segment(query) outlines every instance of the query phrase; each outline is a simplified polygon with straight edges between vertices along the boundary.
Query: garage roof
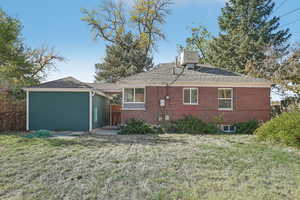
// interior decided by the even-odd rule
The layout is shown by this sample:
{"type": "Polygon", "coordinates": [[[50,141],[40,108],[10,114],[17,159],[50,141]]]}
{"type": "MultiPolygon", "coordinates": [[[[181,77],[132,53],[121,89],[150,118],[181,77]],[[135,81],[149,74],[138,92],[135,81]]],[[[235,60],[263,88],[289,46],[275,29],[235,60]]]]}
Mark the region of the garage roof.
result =
{"type": "Polygon", "coordinates": [[[67,77],[65,78],[64,78],[56,80],[43,83],[36,86],[32,86],[31,88],[94,88],[85,83],[81,82],[78,80],[72,77],[67,77]]]}

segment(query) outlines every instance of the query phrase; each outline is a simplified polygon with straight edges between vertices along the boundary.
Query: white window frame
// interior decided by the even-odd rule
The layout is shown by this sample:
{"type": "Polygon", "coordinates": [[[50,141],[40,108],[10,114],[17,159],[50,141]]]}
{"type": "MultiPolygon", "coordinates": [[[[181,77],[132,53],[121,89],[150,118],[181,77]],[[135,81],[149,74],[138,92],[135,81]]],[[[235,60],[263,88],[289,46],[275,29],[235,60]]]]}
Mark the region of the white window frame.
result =
{"type": "Polygon", "coordinates": [[[185,105],[198,105],[199,100],[198,99],[199,95],[198,90],[198,88],[183,88],[183,96],[182,94],[183,99],[182,97],[183,103],[185,105]],[[185,101],[184,96],[185,96],[184,93],[185,90],[190,90],[190,97],[189,96],[190,102],[189,103],[185,103],[184,99],[185,101]],[[192,90],[196,90],[197,92],[197,101],[198,102],[194,103],[191,102],[192,98],[192,91],[191,93],[192,90]]]}
{"type": "Polygon", "coordinates": [[[93,115],[94,119],[94,123],[98,123],[98,107],[94,107],[94,117],[93,115]]]}
{"type": "Polygon", "coordinates": [[[233,88],[218,88],[218,94],[217,94],[218,96],[218,110],[233,111],[233,103],[234,105],[233,96],[233,88]],[[219,90],[231,90],[231,98],[220,98],[219,95],[219,90]],[[220,108],[220,102],[219,100],[231,100],[231,107],[229,108],[220,108]]]}
{"type": "Polygon", "coordinates": [[[133,88],[127,87],[129,88],[123,88],[122,94],[123,92],[122,99],[123,105],[124,103],[129,104],[136,104],[134,103],[139,104],[145,104],[146,102],[146,88],[144,87],[131,87],[133,88]],[[137,89],[144,89],[144,101],[142,102],[136,102],[135,91],[137,89]],[[132,102],[126,102],[125,99],[125,89],[132,89],[134,90],[133,95],[133,97],[134,101],[132,102]]]}
{"type": "Polygon", "coordinates": [[[236,131],[236,127],[232,125],[222,125],[222,131],[225,133],[235,133],[236,131]],[[234,130],[232,131],[231,132],[230,127],[233,127],[234,130]],[[228,130],[226,131],[225,132],[225,127],[228,127],[228,130]]]}

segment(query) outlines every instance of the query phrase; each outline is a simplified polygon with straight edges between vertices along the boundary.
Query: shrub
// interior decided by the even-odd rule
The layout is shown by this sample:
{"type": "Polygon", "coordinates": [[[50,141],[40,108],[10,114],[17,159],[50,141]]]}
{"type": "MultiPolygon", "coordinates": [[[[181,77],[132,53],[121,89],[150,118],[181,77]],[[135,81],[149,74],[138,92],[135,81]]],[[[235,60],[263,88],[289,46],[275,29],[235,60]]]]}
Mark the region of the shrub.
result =
{"type": "Polygon", "coordinates": [[[131,119],[127,121],[125,125],[121,126],[121,131],[120,129],[119,134],[151,134],[160,133],[162,132],[162,128],[161,130],[157,127],[153,127],[144,121],[142,120],[135,119],[131,119]]]}
{"type": "Polygon", "coordinates": [[[168,132],[181,133],[198,134],[202,134],[217,133],[220,131],[219,130],[215,124],[207,123],[203,122],[203,121],[195,117],[188,115],[184,117],[184,118],[176,120],[164,125],[166,129],[168,132]]]}
{"type": "Polygon", "coordinates": [[[232,125],[236,127],[236,133],[245,134],[253,134],[255,130],[259,127],[259,122],[255,120],[249,120],[251,121],[236,123],[232,125]]]}
{"type": "Polygon", "coordinates": [[[35,131],[34,133],[26,135],[26,136],[23,137],[27,138],[45,138],[52,137],[52,135],[50,131],[46,130],[37,130],[39,131],[35,131]]]}
{"type": "Polygon", "coordinates": [[[164,134],[165,132],[165,130],[162,126],[158,125],[154,125],[156,126],[152,126],[152,130],[153,129],[155,133],[160,134],[164,134]]]}
{"type": "Polygon", "coordinates": [[[275,142],[276,143],[281,143],[292,146],[300,146],[300,114],[299,110],[294,112],[286,112],[274,118],[257,129],[255,132],[259,140],[275,142]]]}

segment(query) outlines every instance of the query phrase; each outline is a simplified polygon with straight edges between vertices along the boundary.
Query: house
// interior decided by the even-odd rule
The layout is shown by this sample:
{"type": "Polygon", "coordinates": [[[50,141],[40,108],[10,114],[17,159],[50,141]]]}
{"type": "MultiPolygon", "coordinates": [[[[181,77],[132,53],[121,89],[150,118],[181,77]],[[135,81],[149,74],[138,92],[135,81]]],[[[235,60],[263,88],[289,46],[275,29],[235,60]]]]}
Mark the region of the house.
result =
{"type": "Polygon", "coordinates": [[[73,78],[68,78],[41,84],[41,85],[30,88],[26,88],[28,103],[28,130],[39,129],[46,129],[91,130],[105,125],[109,125],[111,120],[111,109],[109,109],[109,101],[114,94],[122,94],[121,124],[132,118],[142,119],[153,124],[157,124],[163,121],[173,120],[181,118],[185,115],[192,115],[201,119],[207,122],[214,122],[217,116],[222,116],[223,120],[223,127],[225,131],[233,130],[232,123],[254,120],[265,121],[270,120],[270,94],[271,82],[264,79],[250,77],[208,65],[198,64],[198,57],[194,52],[184,51],[176,62],[161,64],[154,69],[148,72],[143,72],[120,80],[117,84],[101,83],[83,83],[73,78]]]}

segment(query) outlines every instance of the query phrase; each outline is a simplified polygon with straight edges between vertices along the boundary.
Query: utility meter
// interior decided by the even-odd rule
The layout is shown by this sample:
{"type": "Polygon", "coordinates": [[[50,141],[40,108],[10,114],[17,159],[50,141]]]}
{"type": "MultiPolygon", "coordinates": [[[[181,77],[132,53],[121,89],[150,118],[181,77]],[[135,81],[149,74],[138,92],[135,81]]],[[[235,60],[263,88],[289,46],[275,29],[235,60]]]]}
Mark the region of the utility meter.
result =
{"type": "Polygon", "coordinates": [[[162,99],[160,101],[160,106],[163,107],[165,106],[165,101],[166,100],[162,99]]]}

